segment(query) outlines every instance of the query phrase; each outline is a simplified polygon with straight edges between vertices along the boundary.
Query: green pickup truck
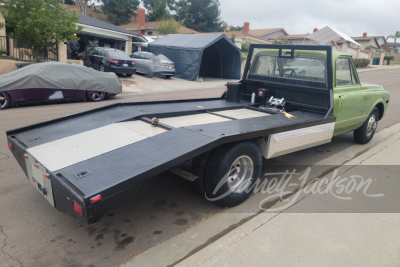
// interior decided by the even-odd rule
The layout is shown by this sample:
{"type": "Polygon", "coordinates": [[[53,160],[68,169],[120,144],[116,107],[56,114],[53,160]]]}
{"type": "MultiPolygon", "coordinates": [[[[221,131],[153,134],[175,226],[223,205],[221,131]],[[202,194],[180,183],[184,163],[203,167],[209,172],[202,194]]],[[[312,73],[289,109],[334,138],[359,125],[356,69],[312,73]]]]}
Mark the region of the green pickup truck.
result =
{"type": "MultiPolygon", "coordinates": [[[[329,46],[251,45],[242,80],[228,84],[225,92],[218,98],[135,103],[120,103],[49,121],[7,132],[9,147],[31,184],[57,209],[87,223],[95,223],[125,196],[131,194],[138,183],[168,170],[192,182],[197,190],[211,199],[225,206],[238,205],[247,199],[251,192],[242,188],[252,186],[261,175],[262,157],[269,159],[304,149],[331,142],[332,136],[351,131],[357,143],[365,144],[371,140],[376,130],[378,121],[383,118],[388,106],[390,96],[381,86],[360,83],[351,55],[335,52],[329,46]],[[192,170],[188,172],[178,169],[179,164],[191,162],[192,170]]],[[[232,50],[232,57],[221,58],[221,61],[232,60],[236,53],[232,50]]]]}

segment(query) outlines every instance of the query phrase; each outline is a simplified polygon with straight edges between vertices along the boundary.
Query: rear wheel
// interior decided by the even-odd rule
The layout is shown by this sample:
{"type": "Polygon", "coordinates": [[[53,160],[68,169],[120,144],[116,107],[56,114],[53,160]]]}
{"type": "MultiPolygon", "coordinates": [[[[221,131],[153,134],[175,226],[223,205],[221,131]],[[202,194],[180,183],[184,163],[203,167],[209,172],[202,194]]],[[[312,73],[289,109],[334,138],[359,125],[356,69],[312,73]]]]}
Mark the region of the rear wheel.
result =
{"type": "Polygon", "coordinates": [[[87,91],[87,97],[89,101],[93,101],[93,102],[105,100],[103,99],[106,97],[106,93],[104,92],[91,91],[87,91]]]}
{"type": "Polygon", "coordinates": [[[0,92],[0,110],[5,109],[10,106],[11,99],[7,93],[5,92],[0,92]]]}
{"type": "Polygon", "coordinates": [[[132,77],[133,74],[126,74],[127,77],[132,77]]]}
{"type": "Polygon", "coordinates": [[[99,71],[102,72],[106,71],[105,70],[104,66],[102,63],[99,67],[99,71]]]}
{"type": "Polygon", "coordinates": [[[372,111],[367,119],[361,127],[354,131],[354,138],[355,142],[361,144],[365,144],[369,142],[373,137],[376,131],[378,125],[379,115],[379,111],[377,107],[375,107],[372,111]]]}
{"type": "Polygon", "coordinates": [[[245,201],[249,197],[252,192],[251,188],[261,173],[262,161],[261,155],[257,146],[253,142],[247,141],[239,143],[226,145],[216,149],[211,158],[210,159],[205,181],[207,196],[211,201],[216,201],[222,205],[230,207],[238,205],[245,201]]]}
{"type": "Polygon", "coordinates": [[[165,79],[169,79],[173,76],[168,75],[165,75],[164,77],[165,79]]]}

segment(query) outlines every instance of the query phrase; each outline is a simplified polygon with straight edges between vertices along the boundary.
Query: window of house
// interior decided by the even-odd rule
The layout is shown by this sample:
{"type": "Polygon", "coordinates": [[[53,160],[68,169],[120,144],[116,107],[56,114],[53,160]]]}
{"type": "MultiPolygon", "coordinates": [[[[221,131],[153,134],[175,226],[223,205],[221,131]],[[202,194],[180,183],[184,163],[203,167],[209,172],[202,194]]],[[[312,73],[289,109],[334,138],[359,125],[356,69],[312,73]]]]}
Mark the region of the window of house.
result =
{"type": "Polygon", "coordinates": [[[336,86],[344,86],[349,85],[358,84],[353,68],[352,63],[350,58],[338,58],[336,64],[336,86]]]}
{"type": "Polygon", "coordinates": [[[150,35],[153,35],[153,33],[149,31],[148,34],[148,35],[152,36],[150,35]]]}

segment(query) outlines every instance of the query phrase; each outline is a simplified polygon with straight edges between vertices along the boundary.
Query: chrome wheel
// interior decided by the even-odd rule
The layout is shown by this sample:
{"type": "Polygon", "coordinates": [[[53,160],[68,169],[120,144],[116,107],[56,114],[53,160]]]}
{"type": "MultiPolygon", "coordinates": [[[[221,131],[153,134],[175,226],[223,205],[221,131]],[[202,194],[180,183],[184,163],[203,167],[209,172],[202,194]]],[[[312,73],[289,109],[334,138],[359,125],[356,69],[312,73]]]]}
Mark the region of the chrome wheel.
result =
{"type": "Polygon", "coordinates": [[[252,181],[254,172],[254,167],[253,160],[248,156],[245,155],[238,157],[231,166],[228,173],[228,186],[231,191],[239,193],[243,190],[246,189],[246,185],[247,183],[252,181]]]}
{"type": "Polygon", "coordinates": [[[99,101],[103,99],[104,99],[105,95],[105,92],[100,92],[90,91],[89,94],[92,100],[95,101],[99,101]]]}
{"type": "Polygon", "coordinates": [[[366,134],[368,138],[377,128],[378,122],[376,119],[376,115],[374,114],[373,113],[368,122],[366,134]]]}
{"type": "Polygon", "coordinates": [[[0,109],[6,108],[7,107],[9,103],[9,99],[5,93],[4,92],[0,92],[0,109]]]}
{"type": "Polygon", "coordinates": [[[100,72],[104,72],[105,71],[104,66],[105,65],[100,65],[99,70],[100,72]]]}

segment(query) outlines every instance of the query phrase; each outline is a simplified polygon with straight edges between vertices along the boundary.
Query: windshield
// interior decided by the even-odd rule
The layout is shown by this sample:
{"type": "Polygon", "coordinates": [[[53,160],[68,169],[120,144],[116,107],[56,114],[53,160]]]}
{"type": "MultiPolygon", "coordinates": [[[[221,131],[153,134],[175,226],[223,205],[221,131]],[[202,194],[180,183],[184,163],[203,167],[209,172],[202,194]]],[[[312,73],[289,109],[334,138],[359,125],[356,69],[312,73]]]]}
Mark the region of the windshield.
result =
{"type": "Polygon", "coordinates": [[[129,59],[130,57],[124,52],[116,50],[112,51],[107,51],[107,52],[109,56],[109,57],[114,58],[124,58],[129,59]]]}

